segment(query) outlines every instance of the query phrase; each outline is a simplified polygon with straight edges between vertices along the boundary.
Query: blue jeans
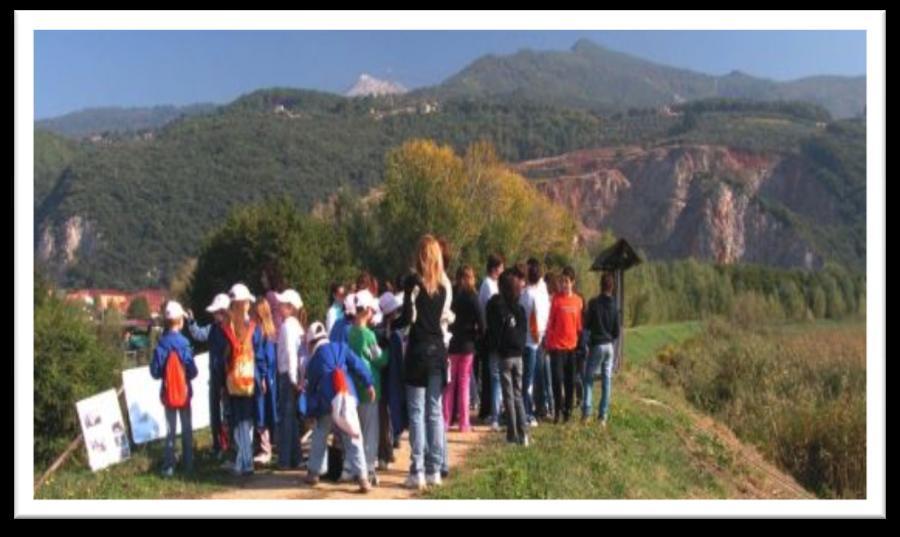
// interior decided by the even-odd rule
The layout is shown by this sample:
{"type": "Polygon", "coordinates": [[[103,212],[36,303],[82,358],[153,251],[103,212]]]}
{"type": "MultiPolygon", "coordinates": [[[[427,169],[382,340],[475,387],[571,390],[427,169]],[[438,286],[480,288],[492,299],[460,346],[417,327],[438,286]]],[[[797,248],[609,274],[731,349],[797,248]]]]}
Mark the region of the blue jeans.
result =
{"type": "Polygon", "coordinates": [[[429,375],[427,387],[422,387],[407,385],[406,389],[409,426],[410,452],[410,474],[415,475],[423,473],[432,474],[439,473],[443,462],[444,432],[442,403],[443,383],[442,375],[439,371],[429,375]]]}
{"type": "Polygon", "coordinates": [[[237,449],[237,453],[235,465],[235,470],[244,473],[253,472],[253,420],[249,418],[238,420],[234,433],[234,438],[237,449]]]}
{"type": "Polygon", "coordinates": [[[181,419],[182,454],[183,470],[190,473],[193,469],[192,458],[192,430],[191,407],[189,403],[186,407],[178,409],[170,408],[165,408],[165,414],[167,426],[167,434],[165,443],[164,462],[164,470],[174,469],[175,463],[175,454],[174,456],[176,429],[177,425],[176,419],[181,419]]]}
{"type": "MultiPolygon", "coordinates": [[[[312,433],[308,463],[308,472],[317,476],[323,476],[327,471],[328,462],[327,453],[327,436],[332,430],[333,421],[330,413],[317,417],[315,428],[312,433]]],[[[364,450],[361,439],[353,440],[346,434],[334,427],[334,434],[339,435],[344,449],[344,466],[352,476],[364,478],[368,476],[364,455],[364,450]]]]}
{"type": "Polygon", "coordinates": [[[537,347],[536,363],[533,386],[535,396],[532,398],[535,406],[535,414],[542,417],[553,415],[553,404],[552,371],[551,362],[549,354],[543,347],[537,347]]]}
{"type": "Polygon", "coordinates": [[[533,391],[535,375],[535,369],[538,363],[538,359],[539,347],[536,346],[526,345],[524,350],[523,357],[522,384],[521,388],[525,412],[526,416],[529,420],[535,417],[535,413],[533,391]]]}
{"type": "Polygon", "coordinates": [[[279,467],[283,469],[290,468],[296,468],[301,463],[301,456],[299,444],[299,423],[297,417],[297,391],[286,372],[278,376],[279,383],[278,390],[280,421],[278,425],[278,433],[279,467]]]}
{"type": "Polygon", "coordinates": [[[492,401],[491,412],[492,423],[495,424],[499,423],[499,417],[501,412],[502,400],[502,394],[500,378],[500,357],[491,352],[489,359],[490,384],[491,390],[491,397],[492,401]]]}
{"type": "Polygon", "coordinates": [[[600,419],[606,419],[608,415],[612,373],[615,356],[613,343],[606,343],[592,347],[586,366],[583,381],[583,396],[582,413],[585,417],[590,415],[592,404],[593,381],[596,370],[600,368],[602,384],[602,393],[599,411],[600,419]]]}

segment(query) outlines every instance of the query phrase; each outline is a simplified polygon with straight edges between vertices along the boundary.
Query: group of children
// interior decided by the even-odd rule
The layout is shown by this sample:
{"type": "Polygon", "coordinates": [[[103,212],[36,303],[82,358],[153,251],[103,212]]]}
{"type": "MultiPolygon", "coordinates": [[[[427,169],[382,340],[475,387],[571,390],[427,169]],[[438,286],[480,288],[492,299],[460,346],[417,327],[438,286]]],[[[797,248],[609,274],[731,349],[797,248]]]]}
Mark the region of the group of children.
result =
{"type": "Polygon", "coordinates": [[[491,255],[479,294],[475,293],[475,270],[461,265],[452,284],[445,271],[450,255],[446,243],[427,234],[419,243],[414,270],[379,295],[377,281],[367,273],[361,274],[348,294],[342,285],[333,284],[326,322],[306,323],[303,301],[295,289],[272,290],[256,298],[242,282],[215,297],[207,309],[215,321],[201,328],[176,301],[166,304],[166,330],[154,352],[150,373],[161,382],[160,391],[168,426],[163,474],[173,475],[176,418],[182,421],[183,468],[191,471],[190,383],[197,373],[189,340],[182,334],[186,319],[192,340],[208,343],[210,375],[209,403],[214,452],[221,457],[232,448],[236,458],[224,464],[237,475],[253,474],[255,464],[271,463],[273,443],[278,447],[278,466],[283,469],[303,467],[299,440],[307,423],[311,430],[306,482],[313,487],[329,470],[329,452],[343,454],[340,480],[355,481],[364,493],[379,484],[378,471],[390,466],[402,432],[409,430],[411,464],[406,485],[415,489],[439,485],[449,471],[446,432],[455,423],[463,433],[471,430],[469,407],[477,405],[494,430],[499,430],[502,415],[508,442],[529,446],[529,429],[542,417],[569,420],[573,407],[576,371],[582,382],[583,417],[590,415],[593,375],[599,366],[604,381],[599,417],[605,425],[608,414],[610,383],[619,324],[610,275],[601,278],[603,292],[586,307],[573,289],[576,274],[570,267],[563,270],[557,285],[547,283],[537,259],[505,269],[502,257],[491,255]],[[579,364],[579,351],[589,347],[585,360],[579,364]]]}

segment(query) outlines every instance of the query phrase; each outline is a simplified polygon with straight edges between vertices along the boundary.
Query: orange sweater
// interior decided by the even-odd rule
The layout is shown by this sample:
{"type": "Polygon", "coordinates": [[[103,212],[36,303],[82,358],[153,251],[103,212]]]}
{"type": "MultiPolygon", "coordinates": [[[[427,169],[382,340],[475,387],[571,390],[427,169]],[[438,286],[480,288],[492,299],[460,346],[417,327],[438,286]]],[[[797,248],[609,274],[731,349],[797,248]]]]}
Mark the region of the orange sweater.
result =
{"type": "Polygon", "coordinates": [[[555,350],[570,351],[576,348],[582,328],[583,300],[575,293],[569,296],[561,293],[553,296],[545,337],[547,350],[555,350]]]}

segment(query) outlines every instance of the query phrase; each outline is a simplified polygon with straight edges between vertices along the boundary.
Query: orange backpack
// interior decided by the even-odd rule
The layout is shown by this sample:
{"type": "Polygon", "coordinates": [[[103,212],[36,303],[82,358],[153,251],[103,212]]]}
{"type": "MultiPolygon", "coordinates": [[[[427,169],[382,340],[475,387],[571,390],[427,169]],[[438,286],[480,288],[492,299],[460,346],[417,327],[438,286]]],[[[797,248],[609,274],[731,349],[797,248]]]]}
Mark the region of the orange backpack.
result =
{"type": "Polygon", "coordinates": [[[173,408],[184,408],[189,404],[188,385],[184,366],[177,352],[174,349],[169,352],[166,362],[164,376],[164,388],[162,396],[163,403],[166,407],[173,408]]]}
{"type": "Polygon", "coordinates": [[[255,324],[252,320],[244,332],[243,337],[239,340],[231,323],[227,323],[224,327],[224,333],[231,346],[231,354],[228,358],[226,382],[227,391],[230,395],[248,397],[254,395],[255,367],[255,360],[252,340],[255,329],[255,324]]]}

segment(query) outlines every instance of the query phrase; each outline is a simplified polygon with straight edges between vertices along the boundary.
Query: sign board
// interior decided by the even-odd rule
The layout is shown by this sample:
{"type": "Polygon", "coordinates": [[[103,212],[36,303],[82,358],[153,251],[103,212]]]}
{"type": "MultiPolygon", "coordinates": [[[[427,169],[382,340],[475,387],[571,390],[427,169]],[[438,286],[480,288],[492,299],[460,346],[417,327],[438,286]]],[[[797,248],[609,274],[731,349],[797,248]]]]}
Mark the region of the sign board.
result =
{"type": "Polygon", "coordinates": [[[90,465],[92,471],[96,471],[130,458],[130,446],[117,396],[115,390],[110,389],[97,395],[78,401],[76,406],[90,465]]]}
{"type": "MultiPolygon", "coordinates": [[[[141,444],[166,437],[165,411],[160,399],[160,381],[151,377],[148,366],[125,370],[122,374],[123,384],[133,442],[137,444],[141,444]]],[[[194,357],[198,372],[197,377],[191,381],[193,396],[191,400],[192,424],[193,431],[209,426],[209,353],[202,353],[194,357]]],[[[177,431],[180,434],[181,424],[179,419],[177,431]]]]}

